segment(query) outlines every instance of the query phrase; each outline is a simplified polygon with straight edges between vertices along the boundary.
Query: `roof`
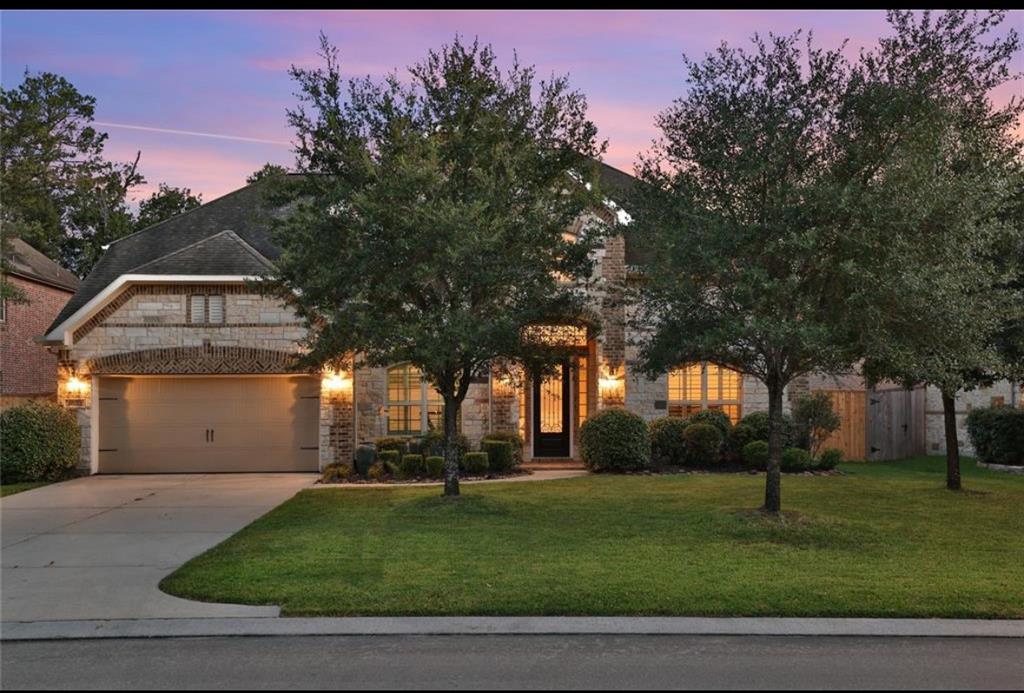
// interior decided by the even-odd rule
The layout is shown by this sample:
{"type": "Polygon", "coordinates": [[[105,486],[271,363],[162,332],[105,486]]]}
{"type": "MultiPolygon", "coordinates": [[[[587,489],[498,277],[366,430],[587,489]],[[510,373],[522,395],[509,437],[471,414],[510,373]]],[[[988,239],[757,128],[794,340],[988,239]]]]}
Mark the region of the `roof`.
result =
{"type": "MultiPolygon", "coordinates": [[[[263,179],[113,242],[51,325],[48,334],[85,305],[119,277],[126,274],[229,275],[253,276],[265,273],[281,253],[272,240],[271,220],[286,211],[268,207],[265,184],[268,179],[263,179]]],[[[621,197],[635,181],[632,176],[602,162],[598,162],[601,185],[610,198],[621,197]]],[[[630,252],[627,238],[627,259],[630,252]]]]}
{"type": "Polygon", "coordinates": [[[71,292],[75,292],[79,288],[80,280],[71,272],[67,270],[21,239],[13,238],[10,242],[10,253],[8,259],[9,265],[8,270],[10,274],[16,275],[71,292]]]}

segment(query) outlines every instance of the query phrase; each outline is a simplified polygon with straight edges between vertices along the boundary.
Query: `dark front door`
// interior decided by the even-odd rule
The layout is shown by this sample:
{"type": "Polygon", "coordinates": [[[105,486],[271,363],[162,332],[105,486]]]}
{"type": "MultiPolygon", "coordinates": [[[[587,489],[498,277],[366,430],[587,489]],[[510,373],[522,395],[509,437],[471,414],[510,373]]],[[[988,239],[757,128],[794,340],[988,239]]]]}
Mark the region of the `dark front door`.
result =
{"type": "Polygon", "coordinates": [[[540,378],[535,378],[533,387],[534,457],[554,457],[565,458],[570,456],[570,373],[568,363],[560,366],[556,374],[540,378]]]}

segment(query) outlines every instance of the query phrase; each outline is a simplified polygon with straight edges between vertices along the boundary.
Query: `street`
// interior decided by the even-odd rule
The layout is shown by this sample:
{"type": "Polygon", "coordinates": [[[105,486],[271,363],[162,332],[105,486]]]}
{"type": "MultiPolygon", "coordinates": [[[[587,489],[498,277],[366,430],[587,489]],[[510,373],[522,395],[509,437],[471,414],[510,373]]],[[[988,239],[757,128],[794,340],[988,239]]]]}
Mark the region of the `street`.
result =
{"type": "Polygon", "coordinates": [[[508,688],[555,689],[747,688],[770,689],[931,688],[1024,689],[1024,639],[972,638],[624,636],[584,636],[435,636],[261,637],[3,642],[1,683],[4,689],[41,688],[143,688],[292,689],[315,688],[374,689],[397,688],[438,689],[508,688]]]}

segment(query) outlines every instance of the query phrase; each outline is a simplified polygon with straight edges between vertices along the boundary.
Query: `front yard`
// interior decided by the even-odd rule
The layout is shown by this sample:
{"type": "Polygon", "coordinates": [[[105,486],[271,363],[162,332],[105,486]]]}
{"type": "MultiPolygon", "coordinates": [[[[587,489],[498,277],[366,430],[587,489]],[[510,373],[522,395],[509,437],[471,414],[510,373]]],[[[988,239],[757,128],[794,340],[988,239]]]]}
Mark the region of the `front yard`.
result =
{"type": "Polygon", "coordinates": [[[942,458],[921,458],[903,462],[841,465],[842,477],[783,476],[783,507],[792,513],[781,523],[747,512],[761,502],[764,480],[762,475],[596,476],[556,481],[465,486],[461,500],[440,499],[436,488],[306,490],[164,580],[161,587],[172,594],[193,599],[254,604],[279,604],[286,615],[779,615],[1024,618],[1024,478],[977,469],[972,460],[964,460],[965,493],[944,491],[942,458]]]}
{"type": "Polygon", "coordinates": [[[34,489],[47,485],[53,482],[43,481],[41,482],[27,482],[4,484],[0,485],[0,497],[3,497],[34,489]]]}

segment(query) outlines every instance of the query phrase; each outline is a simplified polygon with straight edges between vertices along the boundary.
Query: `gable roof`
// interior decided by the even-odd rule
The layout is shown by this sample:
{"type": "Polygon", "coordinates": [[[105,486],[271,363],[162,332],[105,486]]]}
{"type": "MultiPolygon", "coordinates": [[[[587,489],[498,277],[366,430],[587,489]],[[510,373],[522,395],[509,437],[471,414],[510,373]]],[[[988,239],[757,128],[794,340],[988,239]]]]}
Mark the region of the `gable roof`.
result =
{"type": "Polygon", "coordinates": [[[10,242],[10,253],[8,257],[9,273],[71,292],[77,291],[81,281],[72,272],[68,271],[20,238],[12,238],[10,242]]]}
{"type": "MultiPolygon", "coordinates": [[[[266,199],[266,179],[263,179],[113,242],[46,332],[50,333],[124,274],[223,275],[253,276],[266,273],[281,253],[271,237],[271,222],[276,217],[282,216],[287,210],[271,208],[266,199]]],[[[602,162],[597,162],[601,186],[610,197],[621,197],[635,181],[632,176],[602,162]]],[[[629,253],[629,242],[627,238],[627,257],[629,253]]]]}

